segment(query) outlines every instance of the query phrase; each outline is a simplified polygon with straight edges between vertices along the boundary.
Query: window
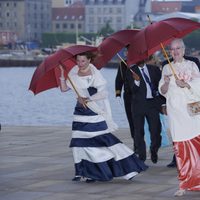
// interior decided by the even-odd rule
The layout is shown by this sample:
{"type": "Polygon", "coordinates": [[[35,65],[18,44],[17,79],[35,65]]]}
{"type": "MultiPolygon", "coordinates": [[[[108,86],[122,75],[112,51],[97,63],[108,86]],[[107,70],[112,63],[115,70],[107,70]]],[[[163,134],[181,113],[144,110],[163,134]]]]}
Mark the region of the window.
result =
{"type": "Polygon", "coordinates": [[[122,22],[122,18],[121,17],[117,17],[116,19],[117,23],[121,23],[122,22]]]}
{"type": "Polygon", "coordinates": [[[89,8],[89,12],[90,14],[94,14],[94,9],[93,8],[89,8]]]}
{"type": "Polygon", "coordinates": [[[119,13],[117,14],[122,13],[122,9],[121,8],[117,8],[117,13],[119,13]]]}
{"type": "Polygon", "coordinates": [[[97,21],[98,19],[98,23],[101,23],[102,22],[102,18],[100,17],[98,17],[97,21]]]}
{"type": "Polygon", "coordinates": [[[67,29],[67,27],[68,27],[66,23],[63,23],[63,29],[67,29]]]}
{"type": "Polygon", "coordinates": [[[74,29],[75,25],[71,23],[70,26],[71,29],[74,29]]]}
{"type": "Polygon", "coordinates": [[[60,28],[60,24],[56,23],[56,29],[59,29],[60,28]]]}
{"type": "Polygon", "coordinates": [[[94,23],[94,18],[92,17],[89,18],[89,23],[94,23]]]}
{"type": "Polygon", "coordinates": [[[82,24],[78,24],[78,29],[81,29],[82,28],[82,24]]]}

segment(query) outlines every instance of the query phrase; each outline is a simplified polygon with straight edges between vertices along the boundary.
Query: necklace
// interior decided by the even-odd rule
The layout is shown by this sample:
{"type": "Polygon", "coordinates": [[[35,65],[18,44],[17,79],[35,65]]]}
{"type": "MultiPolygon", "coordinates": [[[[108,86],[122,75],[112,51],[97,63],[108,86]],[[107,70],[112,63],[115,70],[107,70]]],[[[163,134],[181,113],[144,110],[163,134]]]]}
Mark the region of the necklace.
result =
{"type": "Polygon", "coordinates": [[[90,75],[88,75],[86,79],[88,83],[92,80],[92,76],[90,75]]]}

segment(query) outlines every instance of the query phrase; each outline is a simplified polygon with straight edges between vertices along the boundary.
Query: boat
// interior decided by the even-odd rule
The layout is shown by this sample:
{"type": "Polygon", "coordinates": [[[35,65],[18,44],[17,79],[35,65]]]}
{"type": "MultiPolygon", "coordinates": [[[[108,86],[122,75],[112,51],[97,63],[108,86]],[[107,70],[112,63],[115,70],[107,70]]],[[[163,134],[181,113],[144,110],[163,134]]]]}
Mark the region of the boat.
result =
{"type": "Polygon", "coordinates": [[[41,51],[33,51],[11,50],[7,50],[5,51],[0,51],[0,67],[27,67],[37,66],[49,55],[44,55],[39,52],[41,51]]]}

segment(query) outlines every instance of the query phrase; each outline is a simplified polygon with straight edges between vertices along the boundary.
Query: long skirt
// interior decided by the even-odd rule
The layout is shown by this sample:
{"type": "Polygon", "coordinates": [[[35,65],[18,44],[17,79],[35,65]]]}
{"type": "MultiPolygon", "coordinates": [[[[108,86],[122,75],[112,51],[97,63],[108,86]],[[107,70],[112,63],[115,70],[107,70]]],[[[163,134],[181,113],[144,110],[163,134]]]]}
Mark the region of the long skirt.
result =
{"type": "Polygon", "coordinates": [[[147,169],[147,166],[135,155],[133,151],[121,142],[118,138],[108,131],[108,128],[104,118],[102,116],[95,113],[88,108],[84,108],[78,103],[75,108],[74,114],[74,118],[72,126],[72,139],[70,145],[72,149],[75,166],[75,176],[79,176],[99,181],[107,181],[111,180],[115,177],[122,177],[126,179],[130,179],[136,174],[147,169]]]}
{"type": "Polygon", "coordinates": [[[174,142],[174,148],[177,161],[178,174],[178,178],[180,182],[179,187],[180,189],[187,190],[196,191],[194,190],[200,191],[200,135],[192,139],[185,141],[178,142],[174,142]]]}

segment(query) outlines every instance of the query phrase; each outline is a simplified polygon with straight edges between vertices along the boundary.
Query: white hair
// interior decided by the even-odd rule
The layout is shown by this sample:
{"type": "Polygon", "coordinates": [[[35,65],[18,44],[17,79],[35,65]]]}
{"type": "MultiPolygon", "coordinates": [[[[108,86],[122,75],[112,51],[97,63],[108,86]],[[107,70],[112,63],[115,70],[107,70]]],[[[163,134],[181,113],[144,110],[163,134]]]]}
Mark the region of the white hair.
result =
{"type": "Polygon", "coordinates": [[[185,45],[183,39],[179,38],[174,39],[171,43],[170,46],[171,47],[174,43],[178,43],[181,44],[182,48],[186,49],[185,48],[185,45]]]}

